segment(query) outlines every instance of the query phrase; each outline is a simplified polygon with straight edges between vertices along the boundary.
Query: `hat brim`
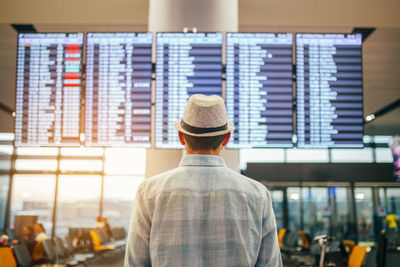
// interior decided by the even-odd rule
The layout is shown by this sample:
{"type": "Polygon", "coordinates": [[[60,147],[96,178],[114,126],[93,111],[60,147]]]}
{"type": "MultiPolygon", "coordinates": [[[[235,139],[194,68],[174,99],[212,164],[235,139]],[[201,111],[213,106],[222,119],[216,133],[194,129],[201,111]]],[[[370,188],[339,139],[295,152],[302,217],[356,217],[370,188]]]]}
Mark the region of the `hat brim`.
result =
{"type": "Polygon", "coordinates": [[[185,134],[197,137],[209,137],[223,135],[228,133],[234,130],[236,128],[229,122],[227,122],[227,128],[226,130],[213,132],[208,133],[198,134],[192,133],[183,129],[181,125],[181,121],[183,119],[181,119],[177,121],[176,121],[174,125],[177,130],[185,134]]]}

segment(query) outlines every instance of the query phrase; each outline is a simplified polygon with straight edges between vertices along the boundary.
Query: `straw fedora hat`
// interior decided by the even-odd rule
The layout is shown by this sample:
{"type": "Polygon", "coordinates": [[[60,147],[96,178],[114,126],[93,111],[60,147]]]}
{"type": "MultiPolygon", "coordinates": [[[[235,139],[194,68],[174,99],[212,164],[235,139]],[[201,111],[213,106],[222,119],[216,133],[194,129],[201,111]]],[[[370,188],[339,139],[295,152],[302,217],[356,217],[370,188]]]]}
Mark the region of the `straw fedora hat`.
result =
{"type": "Polygon", "coordinates": [[[200,94],[195,94],[188,99],[184,113],[183,118],[175,122],[175,128],[185,134],[198,137],[208,137],[222,135],[234,130],[235,128],[231,123],[227,121],[227,114],[224,100],[219,96],[215,95],[207,96],[200,94]]]}

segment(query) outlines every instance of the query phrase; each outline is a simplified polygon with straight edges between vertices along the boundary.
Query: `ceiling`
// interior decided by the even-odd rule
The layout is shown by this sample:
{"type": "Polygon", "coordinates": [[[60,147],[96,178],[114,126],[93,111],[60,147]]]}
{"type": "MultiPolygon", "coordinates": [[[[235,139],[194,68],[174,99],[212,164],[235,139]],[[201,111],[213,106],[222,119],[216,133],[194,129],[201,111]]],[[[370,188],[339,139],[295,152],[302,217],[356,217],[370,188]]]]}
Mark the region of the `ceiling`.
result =
{"type": "MultiPolygon", "coordinates": [[[[352,31],[353,27],[377,27],[376,31],[367,39],[363,46],[364,98],[364,115],[372,113],[400,98],[400,17],[397,12],[400,8],[400,2],[396,0],[369,1],[361,0],[341,0],[333,1],[336,5],[321,6],[321,1],[313,0],[302,1],[284,0],[240,0],[239,5],[239,30],[244,32],[248,31],[269,32],[341,32],[348,33],[352,31]],[[347,9],[340,14],[340,18],[332,15],[338,6],[343,6],[349,4],[348,8],[354,11],[351,15],[347,9]],[[374,2],[368,6],[366,2],[374,2]],[[310,7],[313,13],[309,11],[310,7]]],[[[148,1],[142,0],[117,0],[113,1],[99,0],[73,0],[67,1],[41,0],[42,5],[38,5],[38,1],[22,0],[7,1],[0,0],[0,102],[14,108],[15,96],[16,43],[17,35],[10,23],[22,23],[33,24],[39,32],[78,32],[147,31],[148,1]],[[81,7],[74,14],[72,6],[77,6],[81,7]],[[21,12],[17,12],[18,6],[21,12]]],[[[366,125],[365,134],[400,134],[400,107],[366,125]]],[[[13,131],[13,117],[0,110],[0,132],[8,132],[13,131]]]]}

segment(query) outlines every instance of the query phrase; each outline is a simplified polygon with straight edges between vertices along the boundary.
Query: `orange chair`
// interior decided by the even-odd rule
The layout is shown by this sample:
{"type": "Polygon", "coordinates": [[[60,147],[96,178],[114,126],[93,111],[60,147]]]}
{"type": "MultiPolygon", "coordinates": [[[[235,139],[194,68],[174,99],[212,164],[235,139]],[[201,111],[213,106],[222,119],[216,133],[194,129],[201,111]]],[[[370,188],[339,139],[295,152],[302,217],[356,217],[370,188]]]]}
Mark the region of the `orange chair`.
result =
{"type": "Polygon", "coordinates": [[[17,265],[14,256],[10,247],[0,247],[0,267],[16,267],[17,265]]]}
{"type": "Polygon", "coordinates": [[[309,249],[310,247],[310,242],[309,237],[304,233],[305,232],[301,230],[297,232],[301,238],[302,242],[302,248],[305,249],[309,249]]]}
{"type": "Polygon", "coordinates": [[[356,245],[354,241],[348,240],[343,240],[343,242],[345,246],[349,253],[351,253],[355,245],[356,245]]]}
{"type": "Polygon", "coordinates": [[[44,258],[44,248],[41,240],[40,242],[36,243],[33,249],[32,254],[32,258],[35,262],[40,260],[44,258]]]}
{"type": "Polygon", "coordinates": [[[280,247],[283,246],[283,239],[287,231],[287,229],[285,228],[283,228],[279,230],[278,237],[279,245],[280,247]]]}
{"type": "Polygon", "coordinates": [[[105,246],[101,245],[100,237],[99,237],[98,233],[94,230],[90,230],[90,235],[93,241],[93,247],[95,251],[102,251],[109,250],[113,250],[117,247],[113,246],[105,246]]]}
{"type": "Polygon", "coordinates": [[[354,247],[350,255],[348,262],[348,267],[361,267],[363,266],[363,262],[366,255],[366,248],[364,247],[358,246],[354,246],[354,247]]]}

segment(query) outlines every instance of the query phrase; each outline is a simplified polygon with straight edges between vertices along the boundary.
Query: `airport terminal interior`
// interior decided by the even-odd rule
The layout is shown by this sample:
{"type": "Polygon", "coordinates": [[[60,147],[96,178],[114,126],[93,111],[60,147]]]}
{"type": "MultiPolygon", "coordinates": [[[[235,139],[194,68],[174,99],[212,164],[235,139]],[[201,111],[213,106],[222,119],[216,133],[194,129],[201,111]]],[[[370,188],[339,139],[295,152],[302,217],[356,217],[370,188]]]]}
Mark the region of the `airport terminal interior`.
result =
{"type": "Polygon", "coordinates": [[[56,1],[0,0],[0,266],[123,266],[127,237],[137,188],[145,179],[178,166],[185,153],[173,124],[182,116],[188,97],[194,94],[219,95],[225,100],[228,119],[235,127],[228,145],[220,152],[228,167],[261,183],[269,190],[272,200],[283,267],[303,266],[400,267],[400,2],[392,0],[371,1],[271,0],[84,0],[56,1]]]}

